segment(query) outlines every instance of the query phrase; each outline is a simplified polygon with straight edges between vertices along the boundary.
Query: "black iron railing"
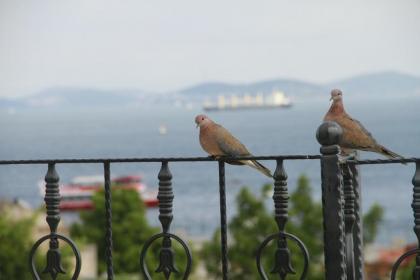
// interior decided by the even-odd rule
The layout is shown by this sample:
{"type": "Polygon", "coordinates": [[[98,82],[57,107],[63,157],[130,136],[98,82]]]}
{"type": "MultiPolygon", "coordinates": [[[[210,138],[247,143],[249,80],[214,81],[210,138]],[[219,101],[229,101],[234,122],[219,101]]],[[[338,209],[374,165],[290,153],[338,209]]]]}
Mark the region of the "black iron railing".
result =
{"type": "MultiPolygon", "coordinates": [[[[363,233],[361,217],[361,196],[360,179],[358,173],[358,166],[365,164],[417,163],[413,180],[414,190],[412,208],[413,208],[415,225],[414,230],[420,244],[420,158],[361,160],[354,158],[340,158],[340,148],[338,144],[342,136],[342,129],[336,122],[324,122],[317,130],[317,139],[322,146],[320,150],[322,155],[321,162],[322,195],[323,209],[324,232],[325,278],[329,280],[337,279],[342,280],[357,280],[364,279],[363,254],[363,233]]],[[[417,255],[412,279],[420,280],[420,251],[419,247],[402,255],[395,263],[391,272],[391,280],[395,280],[399,266],[403,260],[412,255],[417,255]]]]}
{"type": "MultiPolygon", "coordinates": [[[[342,133],[341,128],[334,122],[325,122],[318,128],[317,138],[321,146],[321,155],[298,155],[239,157],[234,159],[276,160],[276,168],[273,177],[275,187],[273,196],[275,212],[274,217],[279,231],[265,238],[257,250],[256,263],[261,279],[269,279],[261,263],[261,258],[267,245],[271,242],[276,242],[277,248],[274,257],[274,266],[270,273],[280,279],[286,279],[288,274],[298,274],[300,279],[312,279],[307,270],[310,263],[310,254],[301,240],[293,233],[286,232],[285,228],[288,218],[288,201],[287,176],[283,163],[288,160],[320,160],[321,166],[325,268],[325,280],[364,280],[361,208],[361,192],[357,166],[365,164],[416,163],[416,168],[413,180],[414,189],[412,206],[414,214],[414,230],[420,245],[420,158],[380,160],[360,160],[341,157],[338,144],[342,133]],[[301,257],[305,260],[301,271],[295,271],[288,246],[288,242],[294,242],[300,250],[301,257]]],[[[168,157],[166,158],[125,158],[26,160],[1,160],[0,165],[42,164],[47,166],[45,200],[47,215],[46,220],[50,228],[50,234],[42,237],[34,244],[29,256],[30,268],[34,279],[41,279],[40,274],[36,269],[34,262],[34,254],[42,243],[49,240],[49,248],[44,269],[41,274],[50,274],[53,280],[61,273],[72,274],[71,279],[78,279],[82,263],[79,251],[72,240],[58,233],[57,229],[60,219],[59,205],[60,201],[59,177],[55,168],[57,164],[85,164],[98,163],[104,166],[105,205],[106,213],[105,219],[106,249],[107,279],[114,279],[112,254],[113,248],[112,229],[111,168],[112,163],[158,162],[162,164],[158,175],[159,185],[158,197],[159,203],[159,219],[162,226],[162,232],[153,236],[144,244],[140,256],[139,270],[146,279],[152,279],[146,265],[145,260],[149,248],[156,240],[161,240],[160,255],[160,262],[155,272],[163,274],[167,280],[174,273],[182,273],[184,280],[189,278],[193,258],[191,252],[184,240],[169,231],[174,216],[172,206],[173,199],[172,178],[169,165],[175,162],[198,162],[217,161],[219,165],[219,181],[221,244],[221,264],[223,279],[229,279],[229,261],[226,206],[225,163],[233,158],[191,157],[168,157]],[[59,247],[59,240],[69,244],[73,251],[76,260],[74,272],[65,272],[61,265],[61,257],[59,247]],[[181,245],[187,258],[186,266],[180,272],[174,265],[175,257],[172,250],[172,241],[181,245]]],[[[403,254],[396,262],[391,273],[391,279],[396,279],[396,273],[401,262],[409,256],[416,255],[416,265],[413,272],[413,279],[420,280],[420,247],[403,254]]]]}

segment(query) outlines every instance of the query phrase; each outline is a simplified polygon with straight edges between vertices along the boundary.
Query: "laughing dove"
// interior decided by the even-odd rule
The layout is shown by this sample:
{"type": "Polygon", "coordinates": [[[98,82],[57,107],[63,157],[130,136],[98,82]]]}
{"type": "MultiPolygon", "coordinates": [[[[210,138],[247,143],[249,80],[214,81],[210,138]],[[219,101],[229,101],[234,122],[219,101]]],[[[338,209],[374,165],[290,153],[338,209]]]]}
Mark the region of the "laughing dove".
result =
{"type": "Polygon", "coordinates": [[[391,151],[378,143],[367,129],[358,121],[350,117],[345,111],[342,98],[342,91],[335,89],[331,91],[331,100],[333,100],[331,107],[325,116],[323,121],[333,121],[339,124],[343,130],[342,138],[339,144],[342,149],[343,154],[347,155],[357,150],[375,152],[383,155],[389,158],[403,158],[403,157],[391,151]]]}
{"type": "MultiPolygon", "coordinates": [[[[199,139],[202,147],[209,155],[217,157],[220,156],[241,157],[252,156],[252,155],[243,144],[230,133],[230,132],[220,125],[214,122],[205,115],[198,115],[195,119],[196,125],[200,128],[199,139]]],[[[268,177],[272,177],[270,170],[255,160],[230,160],[226,162],[228,163],[236,165],[247,165],[259,171],[268,177]]]]}

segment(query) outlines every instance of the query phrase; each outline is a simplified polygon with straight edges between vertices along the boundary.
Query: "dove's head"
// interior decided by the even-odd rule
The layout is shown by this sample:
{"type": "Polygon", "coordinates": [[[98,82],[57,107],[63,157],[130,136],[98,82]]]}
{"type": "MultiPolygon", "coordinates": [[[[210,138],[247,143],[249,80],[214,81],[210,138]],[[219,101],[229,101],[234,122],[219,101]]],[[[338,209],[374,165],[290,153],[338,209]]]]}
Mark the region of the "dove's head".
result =
{"type": "Polygon", "coordinates": [[[343,100],[342,99],[342,91],[338,89],[333,89],[331,92],[331,96],[330,100],[337,101],[343,100]]]}
{"type": "Polygon", "coordinates": [[[197,117],[196,115],[195,122],[198,128],[199,127],[206,126],[206,125],[211,123],[212,121],[205,115],[198,115],[197,117]]]}

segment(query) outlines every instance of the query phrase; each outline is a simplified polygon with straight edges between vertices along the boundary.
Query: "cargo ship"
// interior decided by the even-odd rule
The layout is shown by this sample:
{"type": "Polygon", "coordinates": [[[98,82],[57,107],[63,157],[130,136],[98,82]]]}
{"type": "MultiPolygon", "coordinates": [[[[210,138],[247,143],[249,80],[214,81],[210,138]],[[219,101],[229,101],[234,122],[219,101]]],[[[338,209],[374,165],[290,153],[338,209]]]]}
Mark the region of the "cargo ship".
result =
{"type": "Polygon", "coordinates": [[[253,95],[246,94],[241,96],[235,95],[231,95],[227,96],[223,95],[219,95],[216,102],[213,102],[207,99],[203,104],[203,109],[206,111],[234,110],[247,109],[259,109],[282,108],[287,108],[292,106],[292,102],[290,98],[286,96],[283,92],[279,91],[275,91],[268,95],[259,94],[253,95]]]}

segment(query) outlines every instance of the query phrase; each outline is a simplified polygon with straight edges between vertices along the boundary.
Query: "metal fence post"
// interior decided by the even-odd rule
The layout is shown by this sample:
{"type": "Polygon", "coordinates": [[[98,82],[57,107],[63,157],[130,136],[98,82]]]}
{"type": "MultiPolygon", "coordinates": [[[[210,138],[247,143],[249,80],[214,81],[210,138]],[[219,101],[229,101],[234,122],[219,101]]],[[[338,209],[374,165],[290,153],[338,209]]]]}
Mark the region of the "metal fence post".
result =
{"type": "Polygon", "coordinates": [[[317,130],[317,137],[318,141],[322,146],[320,150],[322,155],[321,162],[322,195],[323,213],[324,237],[324,248],[325,260],[326,280],[347,280],[346,272],[345,238],[345,231],[343,207],[343,182],[339,160],[340,149],[338,144],[342,136],[342,129],[336,122],[324,122],[317,130]]]}

